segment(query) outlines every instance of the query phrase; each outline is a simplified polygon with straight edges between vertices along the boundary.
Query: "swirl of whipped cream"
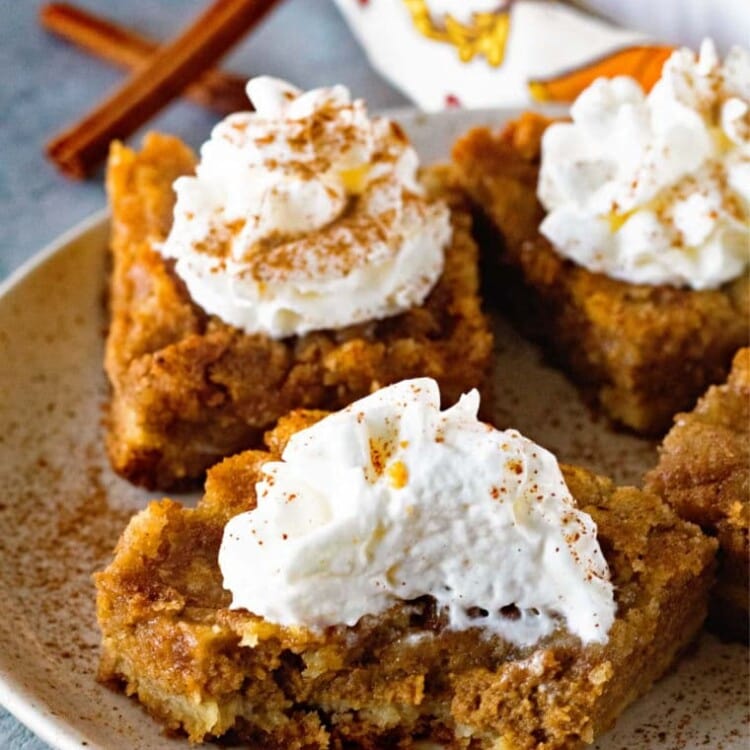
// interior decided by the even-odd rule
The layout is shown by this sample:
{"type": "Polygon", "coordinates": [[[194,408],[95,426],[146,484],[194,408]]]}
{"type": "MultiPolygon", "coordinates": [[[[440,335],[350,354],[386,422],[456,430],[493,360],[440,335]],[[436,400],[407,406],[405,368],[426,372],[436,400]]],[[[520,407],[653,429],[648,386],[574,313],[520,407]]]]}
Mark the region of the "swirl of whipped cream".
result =
{"type": "Polygon", "coordinates": [[[750,262],[750,53],[736,46],[722,65],[711,41],[704,41],[699,56],[686,49],[676,51],[665,64],[661,78],[647,96],[632,78],[598,79],[579,96],[571,110],[572,122],[551,125],[544,135],[538,195],[547,212],[540,229],[561,253],[590,270],[633,283],[674,285],[700,289],[715,288],[741,275],[750,262]]]}
{"type": "Polygon", "coordinates": [[[257,485],[257,507],[228,521],[218,557],[226,588],[233,593],[233,608],[243,608],[281,625],[317,628],[338,624],[354,625],[363,615],[380,613],[397,602],[430,594],[447,616],[451,629],[483,628],[519,645],[529,645],[562,626],[586,642],[606,642],[616,609],[608,568],[598,543],[596,526],[591,517],[577,508],[554,456],[513,430],[500,431],[477,420],[479,394],[473,391],[442,412],[437,382],[424,377],[386,387],[292,436],[279,461],[264,464],[264,477],[257,485]]]}
{"type": "Polygon", "coordinates": [[[208,312],[249,333],[262,333],[277,338],[392,316],[423,302],[443,271],[444,250],[451,236],[449,211],[443,203],[427,201],[416,178],[418,156],[399,127],[389,119],[368,116],[363,100],[351,101],[348,90],[340,85],[303,92],[280,80],[262,76],[248,81],[247,92],[257,111],[234,113],[218,124],[203,147],[195,176],[178,178],[174,185],[177,196],[172,230],[160,249],[165,257],[176,259],[175,272],[183,279],[193,300],[208,312]]]}

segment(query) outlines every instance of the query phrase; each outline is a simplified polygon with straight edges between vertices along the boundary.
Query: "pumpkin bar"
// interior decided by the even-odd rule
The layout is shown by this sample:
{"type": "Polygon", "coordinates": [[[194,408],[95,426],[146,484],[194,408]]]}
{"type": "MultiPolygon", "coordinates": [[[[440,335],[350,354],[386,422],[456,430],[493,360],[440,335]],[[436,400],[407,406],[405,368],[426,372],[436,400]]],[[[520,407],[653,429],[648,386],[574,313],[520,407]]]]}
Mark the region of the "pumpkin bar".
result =
{"type": "Polygon", "coordinates": [[[617,614],[606,643],[583,643],[561,626],[534,645],[519,647],[478,628],[450,629],[431,596],[397,602],[379,615],[365,615],[354,625],[313,630],[276,625],[242,609],[230,610],[231,594],[224,589],[217,558],[225,524],[235,515],[256,507],[255,486],[265,461],[278,459],[290,435],[314,423],[323,413],[298,411],[287,417],[266,437],[267,450],[249,450],[209,469],[204,497],[193,510],[170,500],[154,502],[132,519],[118,543],[112,563],[96,576],[98,620],[104,637],[99,679],[118,685],[137,698],[168,732],[184,733],[196,743],[225,735],[253,747],[307,750],[330,748],[409,748],[419,739],[441,742],[448,748],[538,750],[582,747],[613,725],[618,715],[668,669],[701,627],[713,578],[716,542],[685,521],[654,494],[617,486],[580,468],[564,467],[565,479],[580,508],[593,517],[615,589],[617,614]]]}
{"type": "Polygon", "coordinates": [[[107,185],[112,214],[112,272],[110,286],[111,323],[107,339],[105,366],[112,390],[108,423],[108,450],[114,470],[133,482],[148,487],[175,487],[196,478],[220,458],[260,443],[263,432],[294,407],[337,409],[383,385],[409,377],[427,374],[439,381],[446,400],[455,400],[462,391],[483,385],[490,363],[492,337],[481,308],[478,288],[477,249],[471,235],[471,216],[458,192],[449,186],[441,170],[426,174],[432,196],[446,199],[452,210],[453,240],[446,250],[443,274],[423,304],[399,315],[338,330],[326,330],[275,340],[260,334],[249,335],[200,309],[191,299],[182,281],[155,247],[169,235],[175,198],[171,185],[178,176],[192,174],[196,161],[193,152],[177,138],[151,133],[139,153],[115,143],[109,158],[107,185]]]}
{"type": "Polygon", "coordinates": [[[717,537],[720,545],[720,569],[711,609],[711,624],[723,635],[747,641],[750,624],[749,613],[750,585],[748,577],[750,566],[750,548],[748,540],[750,525],[750,349],[744,347],[735,357],[731,373],[726,384],[710,387],[691,412],[677,415],[674,424],[661,446],[659,463],[646,477],[646,488],[663,496],[682,517],[699,525],[707,532],[717,537]]]}
{"type": "Polygon", "coordinates": [[[529,112],[498,131],[481,128],[468,132],[454,146],[453,157],[461,183],[472,199],[483,222],[481,234],[487,277],[487,298],[507,310],[525,333],[540,342],[547,351],[584,389],[614,421],[643,434],[664,434],[676,412],[690,408],[707,386],[725,379],[734,352],[750,340],[750,280],[746,274],[715,290],[694,290],[663,285],[632,284],[590,271],[563,257],[538,230],[545,213],[536,196],[543,133],[552,120],[529,112]]]}

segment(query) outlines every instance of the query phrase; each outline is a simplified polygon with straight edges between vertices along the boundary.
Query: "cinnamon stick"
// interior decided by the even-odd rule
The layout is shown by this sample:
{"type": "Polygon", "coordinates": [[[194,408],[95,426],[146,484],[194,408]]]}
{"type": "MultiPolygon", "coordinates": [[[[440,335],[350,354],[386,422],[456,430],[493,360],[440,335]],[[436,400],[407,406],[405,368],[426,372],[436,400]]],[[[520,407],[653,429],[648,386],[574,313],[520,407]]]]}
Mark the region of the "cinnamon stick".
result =
{"type": "Polygon", "coordinates": [[[186,86],[215,63],[276,4],[277,0],[215,0],[185,31],[163,46],[119,88],[88,115],[52,140],[47,147],[47,154],[66,175],[81,179],[89,174],[106,154],[111,140],[127,137],[181,92],[186,86]]]}
{"type": "MultiPolygon", "coordinates": [[[[160,47],[156,41],[101,17],[67,3],[49,3],[42,7],[39,17],[41,25],[47,30],[104,60],[126,69],[135,70],[148,61],[160,47]]],[[[195,82],[189,85],[183,93],[194,102],[223,114],[250,108],[245,92],[246,78],[211,68],[195,82]]]]}

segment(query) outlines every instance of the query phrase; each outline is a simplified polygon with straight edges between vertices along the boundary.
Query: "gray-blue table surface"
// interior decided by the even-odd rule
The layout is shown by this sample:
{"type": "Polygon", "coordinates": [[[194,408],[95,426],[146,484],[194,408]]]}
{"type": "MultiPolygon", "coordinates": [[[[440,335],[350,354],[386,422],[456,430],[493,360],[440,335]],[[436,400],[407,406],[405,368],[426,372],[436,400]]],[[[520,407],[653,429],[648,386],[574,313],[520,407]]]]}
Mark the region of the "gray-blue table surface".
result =
{"type": "MultiPolygon", "coordinates": [[[[41,31],[36,21],[41,0],[0,0],[0,225],[0,281],[66,229],[105,205],[101,173],[85,183],[72,182],[60,176],[43,156],[43,144],[54,133],[83,114],[123,77],[121,73],[41,31]]],[[[373,72],[331,0],[285,0],[224,62],[225,67],[243,75],[269,74],[285,78],[304,88],[344,82],[356,95],[366,97],[372,109],[405,105],[407,101],[373,72]]],[[[205,0],[130,0],[126,4],[101,0],[80,0],[79,5],[161,39],[170,37],[205,5],[205,0]]],[[[176,102],[148,126],[177,134],[196,147],[204,140],[217,117],[188,103],[176,102]]],[[[44,750],[49,747],[0,707],[0,750],[44,750]]]]}

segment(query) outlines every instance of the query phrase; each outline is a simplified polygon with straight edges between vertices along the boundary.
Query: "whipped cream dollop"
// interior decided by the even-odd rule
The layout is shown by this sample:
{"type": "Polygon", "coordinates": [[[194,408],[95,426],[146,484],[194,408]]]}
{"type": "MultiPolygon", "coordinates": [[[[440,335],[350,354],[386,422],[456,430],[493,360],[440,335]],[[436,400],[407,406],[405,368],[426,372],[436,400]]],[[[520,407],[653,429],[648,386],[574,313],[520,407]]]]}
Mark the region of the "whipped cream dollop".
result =
{"type": "Polygon", "coordinates": [[[664,284],[702,289],[715,288],[743,273],[750,261],[750,52],[735,46],[722,64],[712,43],[705,41],[698,56],[686,49],[675,51],[664,66],[661,77],[647,96],[629,76],[597,80],[578,97],[571,110],[572,122],[552,125],[544,135],[538,195],[547,212],[540,229],[561,253],[590,270],[633,283],[664,284]]]}
{"type": "Polygon", "coordinates": [[[208,312],[249,333],[262,333],[277,338],[392,316],[421,303],[439,278],[451,232],[449,212],[444,203],[427,201],[417,180],[418,156],[397,124],[383,117],[369,117],[363,100],[352,100],[346,87],[320,88],[303,93],[286,82],[268,77],[250,79],[246,89],[256,111],[234,113],[218,124],[203,147],[195,176],[178,178],[174,186],[177,196],[172,230],[160,249],[164,256],[176,259],[175,272],[183,279],[193,300],[208,312]]]}
{"type": "Polygon", "coordinates": [[[513,430],[501,431],[477,420],[479,394],[474,390],[443,412],[437,382],[426,378],[404,381],[378,391],[291,437],[279,461],[266,463],[257,489],[257,507],[228,521],[218,557],[226,588],[233,594],[232,608],[243,608],[280,625],[319,628],[338,624],[353,625],[364,615],[381,613],[398,601],[431,595],[453,629],[477,627],[496,633],[516,645],[529,645],[562,626],[585,642],[605,642],[616,610],[608,569],[597,539],[597,528],[591,517],[577,508],[553,455],[513,430]]]}

